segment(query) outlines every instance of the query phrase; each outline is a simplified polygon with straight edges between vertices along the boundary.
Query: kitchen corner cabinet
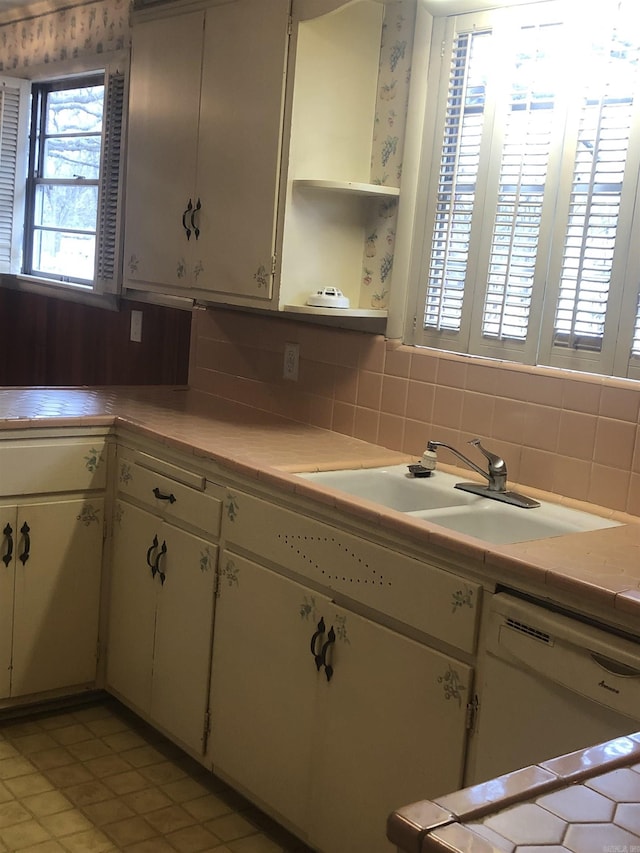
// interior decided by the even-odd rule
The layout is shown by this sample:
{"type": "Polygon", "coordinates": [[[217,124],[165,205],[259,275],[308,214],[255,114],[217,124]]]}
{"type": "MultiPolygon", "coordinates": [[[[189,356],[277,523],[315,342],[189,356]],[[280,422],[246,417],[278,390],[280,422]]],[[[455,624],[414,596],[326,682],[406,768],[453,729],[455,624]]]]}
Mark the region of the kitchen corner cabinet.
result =
{"type": "Polygon", "coordinates": [[[106,684],[119,698],[195,755],[203,752],[206,740],[214,598],[221,502],[216,493],[216,487],[199,474],[135,452],[119,452],[117,467],[118,494],[114,505],[106,684]]]}
{"type": "Polygon", "coordinates": [[[276,215],[290,0],[213,0],[203,9],[146,20],[136,20],[133,27],[129,117],[124,286],[201,299],[213,297],[234,303],[237,298],[260,307],[272,298],[276,215]]]}
{"type": "Polygon", "coordinates": [[[479,591],[478,586],[295,511],[248,494],[228,492],[222,529],[226,547],[221,555],[212,665],[212,730],[209,753],[212,769],[233,783],[320,851],[354,853],[392,850],[385,838],[386,816],[399,805],[459,787],[462,780],[473,669],[467,662],[408,636],[384,623],[390,614],[435,633],[443,633],[450,644],[474,649],[479,591]],[[416,582],[410,602],[402,603],[405,590],[416,582]]]}
{"type": "Polygon", "coordinates": [[[2,553],[0,557],[0,701],[57,691],[74,691],[95,685],[98,650],[98,635],[107,459],[107,447],[103,434],[86,438],[61,437],[4,439],[0,443],[0,464],[3,473],[0,506],[0,531],[2,535],[2,553]]]}

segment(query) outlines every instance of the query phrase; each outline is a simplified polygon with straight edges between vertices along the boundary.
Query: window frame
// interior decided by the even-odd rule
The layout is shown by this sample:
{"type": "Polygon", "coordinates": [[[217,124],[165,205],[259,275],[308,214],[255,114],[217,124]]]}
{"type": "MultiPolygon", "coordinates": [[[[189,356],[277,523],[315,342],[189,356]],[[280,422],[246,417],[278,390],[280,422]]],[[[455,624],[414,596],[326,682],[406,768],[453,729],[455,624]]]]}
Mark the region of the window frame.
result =
{"type": "MultiPolygon", "coordinates": [[[[593,353],[554,348],[551,333],[559,283],[553,287],[547,276],[541,292],[534,294],[531,313],[540,330],[539,335],[529,335],[526,346],[514,346],[510,341],[483,341],[479,323],[484,304],[486,281],[480,280],[473,288],[466,288],[465,299],[473,302],[472,308],[466,305],[460,333],[451,334],[445,330],[423,332],[428,271],[423,264],[433,236],[428,225],[434,222],[435,194],[443,135],[443,100],[448,97],[450,52],[456,30],[465,19],[470,30],[500,26],[515,26],[522,20],[553,18],[563,14],[580,14],[576,5],[558,0],[545,0],[485,11],[433,16],[426,0],[419,0],[417,14],[405,151],[404,174],[396,251],[396,273],[404,274],[407,284],[402,307],[398,298],[392,304],[388,332],[391,337],[402,337],[408,345],[424,346],[467,355],[623,377],[640,378],[640,359],[631,355],[636,313],[638,309],[638,276],[632,273],[640,269],[640,251],[631,240],[624,262],[616,272],[617,284],[610,289],[605,336],[601,352],[593,359],[593,353]]],[[[638,177],[634,195],[625,199],[626,210],[621,221],[626,234],[638,233],[640,226],[640,181],[638,177]]],[[[640,174],[640,144],[629,147],[625,174],[640,174]]],[[[640,140],[640,112],[635,104],[636,112],[630,138],[640,140]]],[[[475,278],[477,254],[469,257],[468,278],[475,278]]],[[[493,144],[499,128],[492,126],[482,144],[493,144]]],[[[561,179],[567,181],[566,165],[554,163],[552,168],[563,170],[561,179]]],[[[485,236],[476,244],[486,253],[489,245],[485,236]]],[[[548,244],[552,235],[543,232],[539,241],[548,244]]],[[[493,226],[494,207],[488,218],[487,231],[493,226]]],[[[488,169],[499,167],[497,155],[489,164],[488,169]]],[[[542,263],[547,264],[548,252],[542,263]]]]}
{"type": "Polygon", "coordinates": [[[14,255],[9,269],[0,269],[3,286],[113,309],[117,308],[123,280],[122,263],[126,153],[126,136],[128,111],[129,51],[119,51],[111,53],[58,62],[54,64],[21,69],[25,76],[19,79],[3,74],[0,79],[27,86],[22,135],[24,142],[22,181],[17,182],[13,199],[14,218],[20,249],[18,257],[14,255]],[[27,174],[27,151],[29,143],[30,91],[32,84],[45,84],[84,79],[104,73],[105,97],[105,113],[103,122],[101,166],[99,181],[95,264],[93,282],[89,284],[27,274],[23,270],[25,215],[25,197],[27,174]]]}

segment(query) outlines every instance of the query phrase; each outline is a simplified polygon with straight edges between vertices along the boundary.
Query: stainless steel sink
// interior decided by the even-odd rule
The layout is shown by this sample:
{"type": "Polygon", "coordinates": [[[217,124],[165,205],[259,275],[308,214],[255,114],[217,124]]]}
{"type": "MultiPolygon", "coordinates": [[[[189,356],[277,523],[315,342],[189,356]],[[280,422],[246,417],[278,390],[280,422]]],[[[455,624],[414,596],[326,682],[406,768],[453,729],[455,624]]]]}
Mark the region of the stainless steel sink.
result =
{"type": "Polygon", "coordinates": [[[507,544],[617,526],[619,522],[549,502],[542,502],[539,507],[525,509],[508,505],[454,489],[462,477],[435,470],[429,478],[416,478],[410,475],[405,465],[379,468],[346,470],[300,474],[301,477],[324,487],[368,500],[456,532],[463,533],[494,544],[507,544]]]}

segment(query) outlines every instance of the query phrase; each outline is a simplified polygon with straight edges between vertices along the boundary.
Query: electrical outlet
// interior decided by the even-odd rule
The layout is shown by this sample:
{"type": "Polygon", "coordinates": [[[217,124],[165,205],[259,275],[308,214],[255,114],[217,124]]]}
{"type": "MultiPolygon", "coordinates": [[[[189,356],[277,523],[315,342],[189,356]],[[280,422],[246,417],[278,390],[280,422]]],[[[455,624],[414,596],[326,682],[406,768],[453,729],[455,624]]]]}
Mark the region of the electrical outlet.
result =
{"type": "Polygon", "coordinates": [[[142,322],[143,312],[139,310],[131,310],[130,329],[130,340],[133,342],[141,342],[142,338],[142,322]]]}
{"type": "Polygon", "coordinates": [[[299,365],[299,344],[287,342],[285,343],[284,352],[283,378],[287,380],[296,381],[298,380],[299,365]]]}

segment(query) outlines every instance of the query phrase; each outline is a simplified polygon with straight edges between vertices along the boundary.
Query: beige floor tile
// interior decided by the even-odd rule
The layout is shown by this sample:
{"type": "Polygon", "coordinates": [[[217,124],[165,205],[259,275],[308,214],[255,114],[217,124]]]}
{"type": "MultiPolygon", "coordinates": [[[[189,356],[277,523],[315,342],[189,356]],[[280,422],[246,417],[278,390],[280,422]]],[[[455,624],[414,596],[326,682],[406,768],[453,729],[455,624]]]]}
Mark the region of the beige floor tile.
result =
{"type": "Polygon", "coordinates": [[[90,772],[80,763],[75,763],[45,770],[45,774],[56,788],[65,788],[83,783],[92,781],[94,778],[90,772]]]}
{"type": "Polygon", "coordinates": [[[30,758],[33,764],[41,770],[46,770],[69,765],[75,763],[76,759],[68,750],[62,747],[55,748],[32,754],[30,758]]]}
{"type": "Polygon", "coordinates": [[[167,835],[184,827],[192,825],[196,822],[192,815],[187,812],[178,805],[174,804],[145,815],[145,819],[154,827],[159,835],[167,835]]]}
{"type": "Polygon", "coordinates": [[[156,837],[151,839],[135,843],[125,848],[126,853],[175,853],[175,848],[167,842],[159,837],[156,837]]]}
{"type": "Polygon", "coordinates": [[[112,749],[99,738],[94,738],[68,745],[68,750],[77,760],[83,762],[96,758],[115,754],[112,749]]]}
{"type": "Polygon", "coordinates": [[[7,740],[12,740],[27,735],[39,733],[42,730],[38,722],[34,721],[8,721],[3,727],[3,734],[7,740]]]}
{"type": "Polygon", "coordinates": [[[214,819],[230,813],[232,810],[228,803],[227,803],[215,794],[207,794],[207,795],[191,800],[182,803],[184,809],[190,813],[197,820],[202,822],[214,819]]]}
{"type": "Polygon", "coordinates": [[[85,767],[98,778],[106,777],[122,773],[131,770],[131,765],[121,757],[119,755],[111,753],[112,754],[90,759],[85,761],[85,767]]]}
{"type": "Polygon", "coordinates": [[[140,768],[160,763],[164,761],[164,756],[152,746],[146,744],[126,751],[121,753],[121,757],[128,761],[130,765],[140,768]]]}
{"type": "Polygon", "coordinates": [[[122,796],[122,798],[137,814],[145,814],[162,809],[172,805],[172,801],[163,792],[156,788],[148,788],[122,796]]]}
{"type": "Polygon", "coordinates": [[[65,837],[63,842],[65,849],[71,853],[106,853],[115,849],[111,840],[103,833],[97,829],[90,830],[65,837]]]}
{"type": "Polygon", "coordinates": [[[112,749],[116,752],[123,752],[134,748],[146,746],[147,742],[140,735],[133,731],[127,730],[103,737],[104,742],[112,749]]]}
{"type": "Polygon", "coordinates": [[[216,836],[226,843],[238,839],[257,833],[257,829],[254,824],[238,813],[233,813],[213,820],[206,823],[207,828],[211,830],[216,836]]]}
{"type": "Polygon", "coordinates": [[[91,704],[85,707],[76,709],[69,716],[75,721],[86,723],[97,720],[107,718],[112,716],[108,701],[104,703],[100,702],[99,703],[91,704]]]}
{"type": "Polygon", "coordinates": [[[13,800],[0,805],[0,828],[10,826],[20,822],[29,820],[32,816],[19,801],[13,800]]]}
{"type": "Polygon", "coordinates": [[[150,782],[156,785],[162,785],[186,778],[186,771],[179,765],[170,761],[163,761],[163,762],[140,768],[140,773],[150,782]]]}
{"type": "Polygon", "coordinates": [[[125,847],[134,843],[150,839],[158,835],[155,829],[148,824],[144,818],[140,817],[135,817],[113,823],[105,827],[104,831],[118,847],[125,847]]]}
{"type": "Polygon", "coordinates": [[[116,795],[122,795],[149,787],[149,781],[137,771],[130,771],[118,774],[103,779],[104,784],[112,790],[116,795]]]}
{"type": "Polygon", "coordinates": [[[46,792],[23,798],[21,803],[36,817],[41,817],[45,815],[50,815],[71,809],[73,805],[62,793],[56,790],[46,792]]]}
{"type": "Polygon", "coordinates": [[[59,744],[66,746],[93,739],[93,734],[86,726],[81,723],[76,723],[59,728],[52,731],[52,735],[59,744]]]}
{"type": "Polygon", "coordinates": [[[112,798],[112,792],[99,781],[94,779],[64,789],[65,795],[77,806],[85,806],[106,800],[112,798]]]}
{"type": "Polygon", "coordinates": [[[59,744],[46,732],[42,731],[34,734],[26,735],[16,738],[12,742],[13,746],[24,756],[47,749],[54,748],[59,744]]]}
{"type": "Polygon", "coordinates": [[[86,721],[86,726],[93,732],[95,736],[101,738],[105,736],[129,730],[127,724],[121,718],[111,715],[109,715],[98,719],[86,721]]]}
{"type": "Polygon", "coordinates": [[[41,773],[33,773],[11,779],[6,779],[4,783],[7,789],[13,793],[15,797],[21,798],[51,790],[53,786],[49,779],[41,773]]]}
{"type": "Polygon", "coordinates": [[[51,839],[51,834],[37,821],[32,819],[14,825],[5,827],[0,829],[0,837],[9,850],[18,851],[25,847],[33,845],[51,839]]]}
{"type": "Polygon", "coordinates": [[[195,799],[210,793],[207,786],[189,777],[184,778],[160,787],[173,800],[177,802],[183,802],[195,799]]]}
{"type": "Polygon", "coordinates": [[[65,849],[60,844],[60,843],[54,840],[47,840],[28,847],[21,850],[20,853],[65,853],[65,849]]]}
{"type": "Polygon", "coordinates": [[[232,853],[281,853],[282,847],[264,835],[260,834],[227,843],[232,853]]]}
{"type": "Polygon", "coordinates": [[[200,825],[190,826],[167,835],[167,839],[179,853],[201,853],[221,842],[216,836],[204,827],[200,825]]]}
{"type": "Polygon", "coordinates": [[[7,758],[15,757],[19,755],[18,749],[9,741],[0,741],[0,761],[7,758]]]}
{"type": "Polygon", "coordinates": [[[39,720],[39,725],[43,730],[48,731],[68,726],[74,724],[76,720],[74,715],[70,713],[66,713],[60,712],[39,720]]]}
{"type": "Polygon", "coordinates": [[[49,815],[41,816],[39,819],[43,826],[56,838],[60,838],[81,832],[87,831],[93,828],[91,821],[79,810],[74,808],[49,815]]]}
{"type": "Polygon", "coordinates": [[[0,782],[0,804],[8,801],[14,799],[14,796],[5,785],[4,783],[0,782]]]}
{"type": "Polygon", "coordinates": [[[135,812],[122,800],[118,798],[111,799],[85,806],[83,810],[86,815],[94,825],[101,828],[108,824],[127,819],[135,816],[135,812]]]}
{"type": "Polygon", "coordinates": [[[0,780],[5,780],[32,773],[36,770],[35,766],[28,760],[18,755],[17,757],[9,758],[0,760],[0,780]]]}

